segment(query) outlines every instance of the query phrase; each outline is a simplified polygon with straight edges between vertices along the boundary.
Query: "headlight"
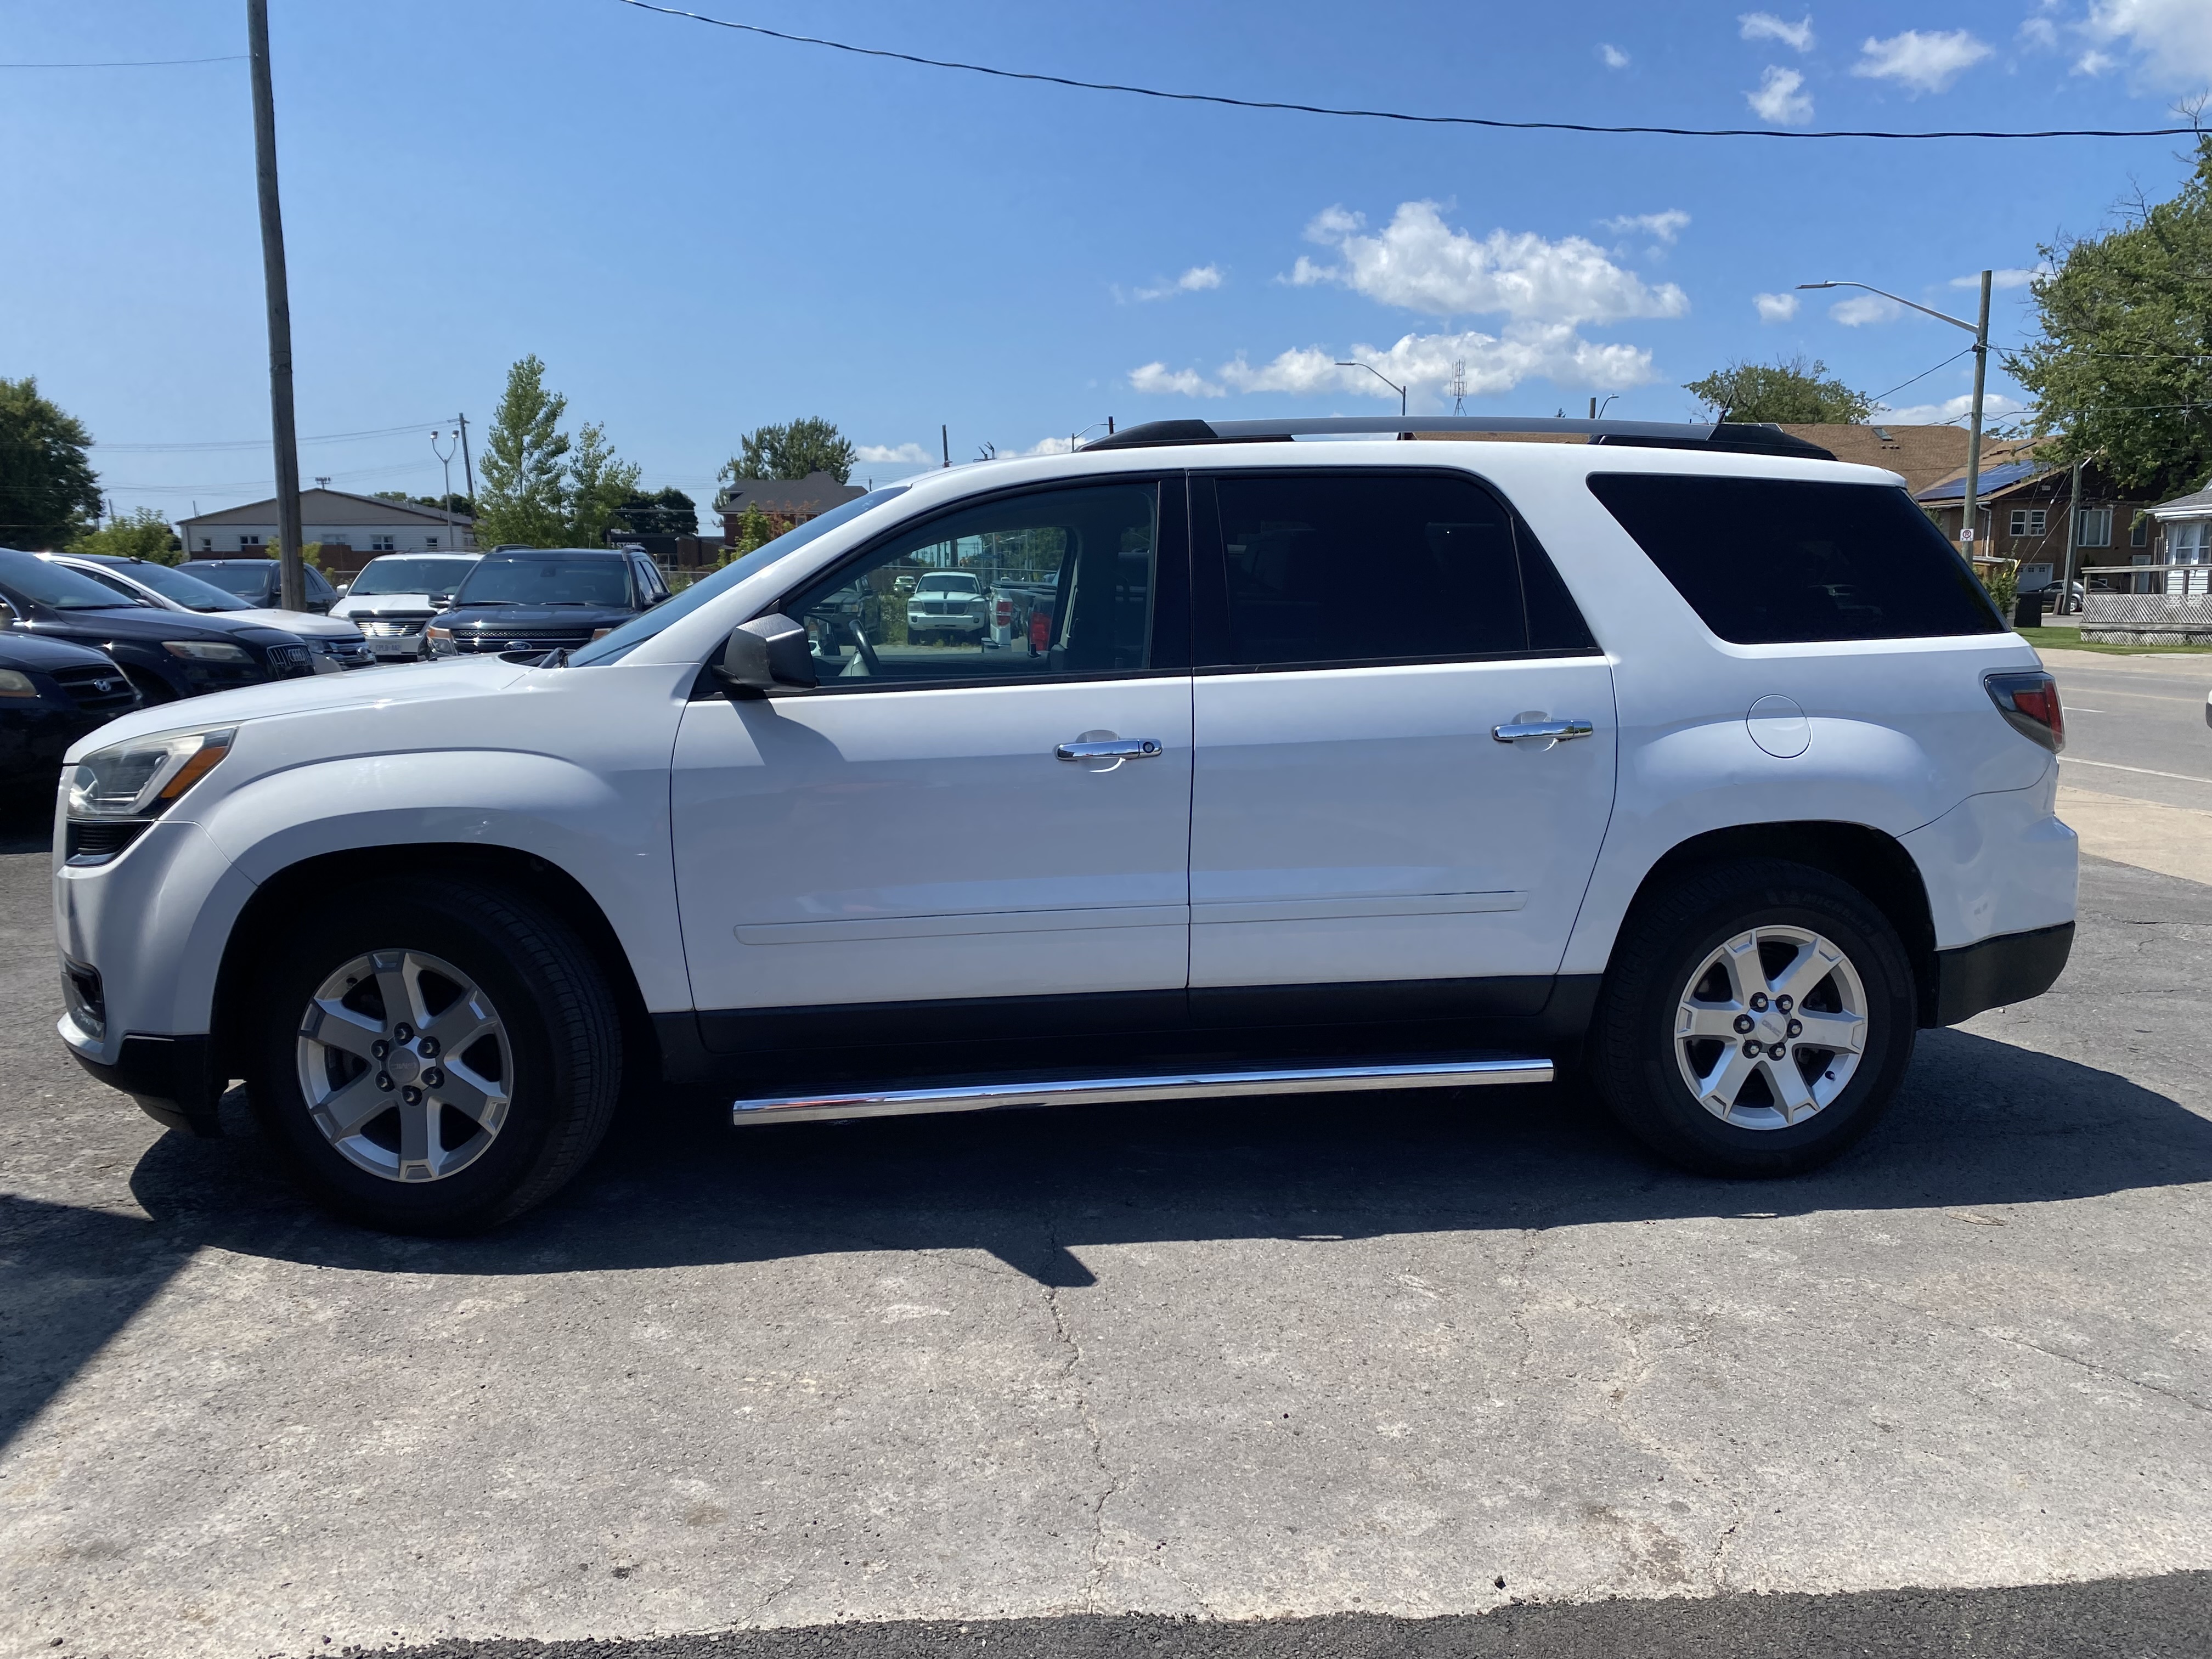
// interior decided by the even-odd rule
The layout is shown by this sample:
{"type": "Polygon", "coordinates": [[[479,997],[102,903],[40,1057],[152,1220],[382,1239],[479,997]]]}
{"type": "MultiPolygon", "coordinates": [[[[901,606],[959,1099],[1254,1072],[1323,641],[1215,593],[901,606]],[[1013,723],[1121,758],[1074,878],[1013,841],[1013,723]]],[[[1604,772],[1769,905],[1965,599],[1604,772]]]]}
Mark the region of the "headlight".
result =
{"type": "Polygon", "coordinates": [[[148,818],[158,817],[225,758],[236,732],[234,727],[150,736],[125,742],[89,753],[76,765],[68,785],[68,816],[73,819],[148,818]]]}
{"type": "Polygon", "coordinates": [[[0,697],[15,698],[34,698],[40,694],[27,675],[17,671],[0,670],[0,697]]]}
{"type": "Polygon", "coordinates": [[[453,636],[451,629],[431,626],[426,630],[428,639],[434,643],[441,641],[450,643],[453,636]]]}
{"type": "Polygon", "coordinates": [[[246,662],[251,660],[247,652],[237,645],[216,641],[180,641],[162,642],[166,650],[179,657],[199,661],[246,662]]]}
{"type": "Polygon", "coordinates": [[[615,630],[611,628],[604,627],[594,629],[591,635],[591,642],[595,642],[605,637],[615,630]]]}

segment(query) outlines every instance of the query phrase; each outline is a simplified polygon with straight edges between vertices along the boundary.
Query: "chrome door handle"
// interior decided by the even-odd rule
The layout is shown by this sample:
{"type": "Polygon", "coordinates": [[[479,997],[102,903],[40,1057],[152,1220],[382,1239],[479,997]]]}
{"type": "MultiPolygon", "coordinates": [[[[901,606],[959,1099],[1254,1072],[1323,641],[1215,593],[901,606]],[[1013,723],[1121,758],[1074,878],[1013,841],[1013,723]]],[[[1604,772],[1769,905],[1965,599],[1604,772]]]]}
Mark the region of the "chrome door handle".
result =
{"type": "Polygon", "coordinates": [[[1505,723],[1492,726],[1493,739],[1504,744],[1533,740],[1563,741],[1588,737],[1594,733],[1595,725],[1588,720],[1569,718],[1505,723]]]}
{"type": "Polygon", "coordinates": [[[1079,740],[1059,744],[1054,752],[1059,760],[1070,762],[1093,759],[1127,759],[1156,757],[1163,752],[1164,745],[1158,739],[1111,739],[1089,741],[1079,740]]]}

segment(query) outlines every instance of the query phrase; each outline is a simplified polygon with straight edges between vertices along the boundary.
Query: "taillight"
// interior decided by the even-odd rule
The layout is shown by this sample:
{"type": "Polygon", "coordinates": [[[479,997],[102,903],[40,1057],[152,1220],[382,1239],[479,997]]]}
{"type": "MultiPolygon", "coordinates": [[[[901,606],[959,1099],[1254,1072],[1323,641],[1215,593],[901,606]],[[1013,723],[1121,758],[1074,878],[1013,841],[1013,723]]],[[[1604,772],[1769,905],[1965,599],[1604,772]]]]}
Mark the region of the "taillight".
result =
{"type": "Polygon", "coordinates": [[[1983,680],[1991,699],[2010,726],[2055,753],[2064,747],[2064,721],[2058,689],[2053,678],[2044,671],[2008,671],[1986,673],[1983,680]]]}

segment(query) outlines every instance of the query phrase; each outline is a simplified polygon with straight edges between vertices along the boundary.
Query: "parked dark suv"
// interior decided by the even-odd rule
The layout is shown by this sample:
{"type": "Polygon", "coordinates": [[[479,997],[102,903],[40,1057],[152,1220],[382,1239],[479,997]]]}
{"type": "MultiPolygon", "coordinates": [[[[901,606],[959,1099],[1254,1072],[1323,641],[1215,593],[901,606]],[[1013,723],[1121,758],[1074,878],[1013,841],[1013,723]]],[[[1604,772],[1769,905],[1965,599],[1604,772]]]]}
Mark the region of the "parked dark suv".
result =
{"type": "Polygon", "coordinates": [[[0,593],[21,631],[93,647],[114,660],[149,703],[313,673],[309,648],[298,636],[278,629],[216,616],[188,615],[131,599],[88,577],[27,552],[0,548],[0,593]]]}
{"type": "Polygon", "coordinates": [[[581,647],[667,598],[668,590],[651,560],[632,549],[504,549],[484,556],[468,574],[449,609],[428,629],[428,643],[435,654],[536,652],[581,647]]]}
{"type": "MultiPolygon", "coordinates": [[[[185,562],[179,568],[259,608],[278,608],[282,603],[280,593],[281,562],[273,557],[259,556],[234,559],[203,559],[185,562]]],[[[318,613],[327,613],[339,596],[326,578],[313,566],[303,566],[305,609],[318,613]]]]}

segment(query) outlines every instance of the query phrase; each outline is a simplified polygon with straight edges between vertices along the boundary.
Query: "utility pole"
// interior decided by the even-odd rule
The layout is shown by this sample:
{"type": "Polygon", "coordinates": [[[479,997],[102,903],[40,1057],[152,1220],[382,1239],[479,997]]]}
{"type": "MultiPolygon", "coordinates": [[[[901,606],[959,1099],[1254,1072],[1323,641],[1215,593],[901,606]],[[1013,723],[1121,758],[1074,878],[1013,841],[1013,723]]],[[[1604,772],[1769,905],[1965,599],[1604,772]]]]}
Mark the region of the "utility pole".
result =
{"type": "Polygon", "coordinates": [[[943,451],[943,469],[950,469],[949,449],[949,424],[945,424],[940,427],[941,441],[943,451]]]}
{"type": "Polygon", "coordinates": [[[260,228],[263,245],[279,543],[281,609],[305,610],[302,540],[293,390],[293,362],[288,284],[278,189],[266,0],[246,0],[260,228]]]}
{"type": "Polygon", "coordinates": [[[2065,616],[2070,599],[2070,586],[2073,580],[2076,557],[2076,539],[2081,507],[2081,495],[2083,463],[2077,459],[2071,467],[2071,486],[2063,565],[2060,583],[2060,616],[2065,616]]]}
{"type": "Polygon", "coordinates": [[[1850,287],[1858,288],[1974,334],[1975,362],[1971,410],[1968,466],[1965,478],[1960,549],[1970,559],[1978,538],[1975,520],[1978,492],[1989,326],[1993,272],[1985,269],[1980,275],[1980,301],[1978,322],[1972,323],[1856,281],[1827,281],[1796,285],[1802,291],[1850,287]]]}
{"type": "Polygon", "coordinates": [[[462,456],[465,468],[465,488],[473,507],[474,493],[472,466],[470,456],[467,423],[465,414],[456,416],[456,423],[460,435],[462,456]]]}
{"type": "Polygon", "coordinates": [[[441,462],[443,495],[441,504],[444,513],[447,533],[446,551],[458,550],[459,541],[450,501],[450,462],[453,455],[453,440],[459,437],[458,432],[448,433],[434,431],[430,437],[434,453],[441,462]],[[441,437],[447,441],[445,448],[439,447],[441,437]]]}

